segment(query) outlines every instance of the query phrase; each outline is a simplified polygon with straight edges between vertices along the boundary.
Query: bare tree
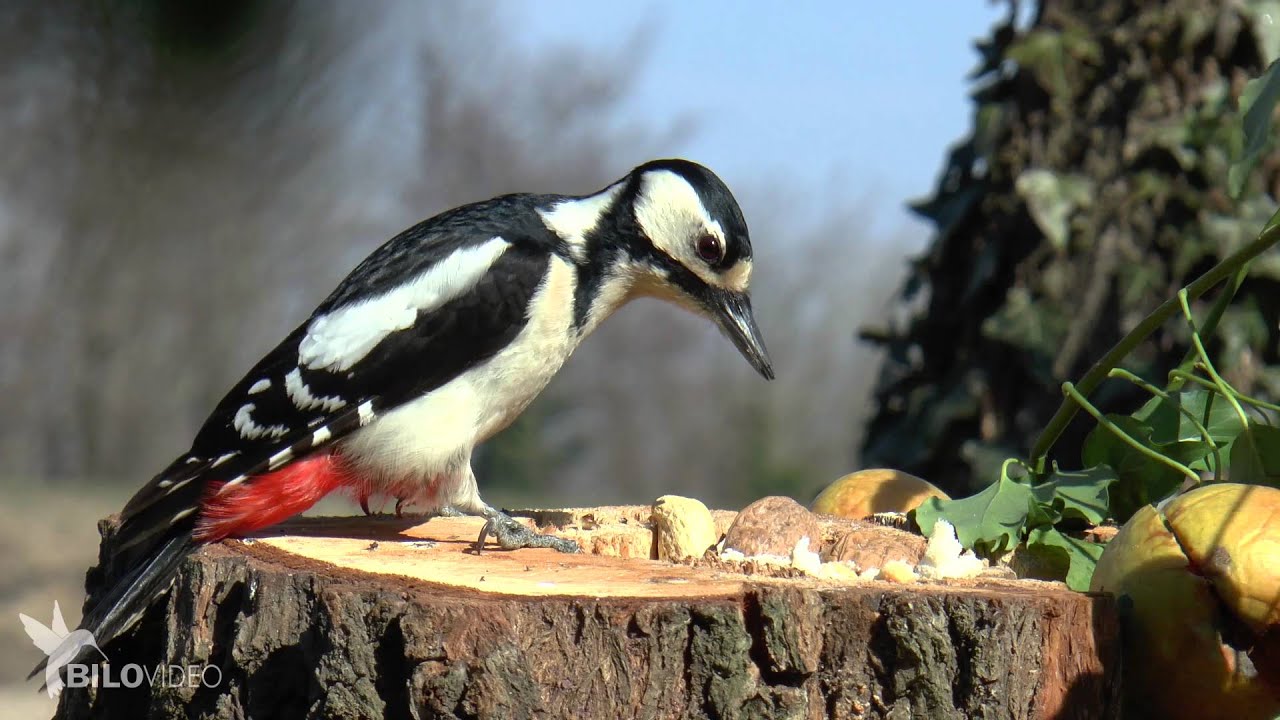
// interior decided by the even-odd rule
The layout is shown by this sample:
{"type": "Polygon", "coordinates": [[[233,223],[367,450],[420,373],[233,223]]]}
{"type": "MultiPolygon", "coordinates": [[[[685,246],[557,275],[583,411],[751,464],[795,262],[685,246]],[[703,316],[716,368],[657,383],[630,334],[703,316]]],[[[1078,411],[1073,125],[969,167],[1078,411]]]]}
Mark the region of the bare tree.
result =
{"type": "MultiPolygon", "coordinates": [[[[648,42],[644,33],[603,58],[572,47],[533,55],[507,40],[512,31],[491,8],[461,3],[381,2],[376,13],[354,3],[96,4],[27,1],[1,20],[0,127],[12,152],[0,157],[0,331],[0,387],[9,408],[0,418],[0,447],[9,471],[38,475],[122,477],[131,485],[182,449],[209,408],[246,367],[295,324],[361,257],[399,230],[446,207],[511,191],[590,192],[644,159],[677,154],[689,122],[654,128],[633,124],[617,112],[648,42]]],[[[542,398],[480,458],[487,482],[504,496],[543,502],[642,501],[665,492],[687,492],[734,505],[766,492],[805,493],[851,464],[847,442],[872,361],[854,348],[850,332],[884,287],[873,250],[855,231],[866,212],[840,212],[802,233],[774,187],[742,188],[757,240],[756,304],[781,375],[775,384],[761,382],[708,323],[644,301],[604,326],[542,398]]]]}
{"type": "MultiPolygon", "coordinates": [[[[50,474],[143,474],[180,449],[210,406],[243,369],[304,314],[354,262],[391,234],[437,209],[521,187],[590,189],[617,171],[606,152],[613,136],[592,128],[626,89],[621,63],[589,63],[570,52],[533,62],[493,51],[507,44],[488,10],[461,4],[384,3],[377,14],[351,4],[226,4],[189,15],[162,5],[107,3],[88,11],[81,3],[30,3],[11,16],[2,30],[10,66],[19,70],[0,80],[0,95],[14,111],[1,114],[9,143],[23,151],[8,157],[1,180],[11,200],[0,231],[6,256],[3,320],[6,337],[0,381],[15,412],[5,413],[0,439],[11,470],[50,474]]],[[[617,144],[644,153],[638,131],[617,144]]]]}

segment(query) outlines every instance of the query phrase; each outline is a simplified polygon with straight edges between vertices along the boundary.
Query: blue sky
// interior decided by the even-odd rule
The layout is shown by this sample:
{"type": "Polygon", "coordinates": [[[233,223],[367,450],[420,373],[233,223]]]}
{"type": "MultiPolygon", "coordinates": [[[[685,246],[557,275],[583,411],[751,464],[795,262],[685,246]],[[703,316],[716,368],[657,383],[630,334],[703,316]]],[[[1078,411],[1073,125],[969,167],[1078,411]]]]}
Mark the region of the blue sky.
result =
{"type": "Polygon", "coordinates": [[[815,196],[815,204],[851,198],[874,204],[883,231],[909,227],[919,234],[925,227],[913,222],[902,204],[930,192],[948,146],[968,131],[970,115],[965,76],[977,61],[971,43],[984,35],[1005,10],[978,0],[936,0],[896,3],[838,2],[778,4],[755,1],[737,3],[652,0],[622,4],[557,1],[529,5],[509,18],[530,45],[567,43],[608,50],[620,47],[639,30],[650,29],[653,41],[634,94],[624,108],[625,115],[667,126],[674,118],[691,117],[698,131],[677,150],[716,169],[732,187],[786,184],[792,191],[815,196]]]}

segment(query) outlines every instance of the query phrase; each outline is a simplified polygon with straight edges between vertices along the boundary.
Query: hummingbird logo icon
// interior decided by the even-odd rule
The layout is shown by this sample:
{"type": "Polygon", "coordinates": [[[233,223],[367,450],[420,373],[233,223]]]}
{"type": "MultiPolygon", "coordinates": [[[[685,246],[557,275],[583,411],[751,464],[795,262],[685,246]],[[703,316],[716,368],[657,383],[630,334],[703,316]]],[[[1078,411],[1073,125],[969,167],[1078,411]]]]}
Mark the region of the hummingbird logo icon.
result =
{"type": "Polygon", "coordinates": [[[98,646],[92,632],[82,629],[69,632],[57,601],[55,599],[50,627],[46,626],[38,620],[19,612],[19,617],[29,638],[48,657],[44,673],[46,690],[50,698],[56,698],[61,692],[64,686],[60,673],[62,668],[76,659],[85,647],[91,647],[106,660],[105,655],[98,646]]]}

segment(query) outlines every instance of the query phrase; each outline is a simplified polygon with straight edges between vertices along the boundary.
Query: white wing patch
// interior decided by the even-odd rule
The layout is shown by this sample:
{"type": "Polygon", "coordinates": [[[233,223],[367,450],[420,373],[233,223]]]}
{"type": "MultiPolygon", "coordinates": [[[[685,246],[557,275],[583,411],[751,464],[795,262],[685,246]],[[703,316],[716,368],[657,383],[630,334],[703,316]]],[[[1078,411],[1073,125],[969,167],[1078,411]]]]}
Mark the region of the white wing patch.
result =
{"type": "Polygon", "coordinates": [[[256,394],[264,391],[270,388],[272,384],[269,379],[260,379],[251,386],[246,394],[256,394]]]}
{"type": "Polygon", "coordinates": [[[299,347],[299,363],[304,367],[339,372],[348,370],[360,361],[389,334],[411,327],[420,312],[428,312],[472,289],[509,246],[504,239],[496,237],[480,245],[457,251],[407,282],[382,294],[343,306],[312,321],[299,347]]]}
{"type": "Polygon", "coordinates": [[[361,427],[344,439],[343,456],[359,477],[442,477],[438,498],[466,507],[476,502],[474,480],[466,466],[473,447],[508,425],[528,406],[561,367],[581,338],[574,330],[573,296],[577,267],[567,259],[553,257],[541,284],[529,302],[529,320],[516,339],[483,364],[471,368],[423,396],[381,413],[375,422],[367,424],[361,411],[361,427]]]}
{"type": "Polygon", "coordinates": [[[346,401],[339,397],[333,396],[317,396],[313,395],[307,385],[302,381],[300,369],[294,368],[285,378],[286,391],[290,399],[297,408],[304,410],[319,408],[327,411],[331,411],[339,409],[346,405],[346,401]]]}
{"type": "Polygon", "coordinates": [[[285,427],[280,425],[264,426],[259,425],[253,421],[251,414],[256,406],[251,403],[243,406],[236,412],[233,421],[233,428],[245,439],[255,439],[266,436],[273,438],[283,437],[289,430],[285,427]]]}

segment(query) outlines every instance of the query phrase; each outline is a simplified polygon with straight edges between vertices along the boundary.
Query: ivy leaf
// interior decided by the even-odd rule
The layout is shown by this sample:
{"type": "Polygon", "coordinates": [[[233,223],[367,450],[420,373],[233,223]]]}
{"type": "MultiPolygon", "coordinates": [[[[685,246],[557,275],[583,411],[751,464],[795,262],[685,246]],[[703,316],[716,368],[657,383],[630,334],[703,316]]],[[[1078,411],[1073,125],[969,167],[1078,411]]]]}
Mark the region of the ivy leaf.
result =
{"type": "Polygon", "coordinates": [[[1015,189],[1023,199],[1034,221],[1053,247],[1061,251],[1066,249],[1070,233],[1070,218],[1077,209],[1088,207],[1094,195],[1094,182],[1086,176],[1075,174],[1062,174],[1043,169],[1030,169],[1022,172],[1015,181],[1015,189]]]}
{"type": "Polygon", "coordinates": [[[1212,391],[1197,387],[1174,394],[1171,401],[1158,397],[1153,398],[1133,414],[1134,418],[1150,426],[1152,430],[1151,439],[1159,444],[1188,440],[1202,440],[1200,432],[1179,408],[1184,409],[1204,425],[1213,441],[1220,444],[1233,440],[1244,429],[1240,419],[1229,403],[1212,391]]]}
{"type": "Polygon", "coordinates": [[[1280,99],[1280,61],[1274,61],[1260,76],[1249,81],[1245,86],[1240,102],[1240,109],[1243,115],[1243,126],[1245,145],[1240,158],[1232,164],[1228,172],[1229,195],[1234,199],[1239,199],[1249,176],[1270,139],[1272,117],[1276,106],[1280,99]]]}
{"type": "Polygon", "coordinates": [[[1280,428],[1251,421],[1246,429],[1232,445],[1228,463],[1230,482],[1239,483],[1280,486],[1280,428]]]}
{"type": "Polygon", "coordinates": [[[1280,15],[1280,4],[1274,0],[1251,0],[1242,9],[1249,18],[1248,26],[1250,26],[1257,40],[1264,61],[1271,61],[1280,56],[1280,28],[1277,28],[1274,18],[1280,15]]]}
{"type": "Polygon", "coordinates": [[[1063,519],[1061,507],[1057,507],[1051,502],[1038,501],[1032,504],[1025,521],[1025,526],[1031,528],[1055,525],[1063,519]]]}
{"type": "Polygon", "coordinates": [[[1047,481],[1032,488],[1032,492],[1039,503],[1052,509],[1059,518],[1079,518],[1093,524],[1101,523],[1107,516],[1109,503],[1108,487],[1118,480],[1116,473],[1110,466],[1103,464],[1079,471],[1068,472],[1056,470],[1047,481]]]}
{"type": "MultiPolygon", "coordinates": [[[[1097,425],[1087,436],[1082,453],[1083,464],[1090,468],[1105,464],[1115,471],[1118,479],[1110,489],[1111,516],[1122,523],[1139,508],[1171,493],[1185,477],[1179,471],[1154,459],[1132,447],[1106,428],[1097,425]]],[[[1189,440],[1161,443],[1152,440],[1153,430],[1151,426],[1132,417],[1111,414],[1107,416],[1116,426],[1142,445],[1185,465],[1203,459],[1213,449],[1206,442],[1189,440]]]]}
{"type": "Polygon", "coordinates": [[[1027,550],[1049,561],[1050,566],[1060,568],[1067,585],[1073,590],[1081,592],[1087,591],[1098,560],[1104,548],[1101,544],[1068,536],[1051,527],[1033,528],[1028,534],[1027,550]]]}
{"type": "MultiPolygon", "coordinates": [[[[1202,440],[1201,432],[1179,408],[1184,409],[1204,425],[1210,437],[1218,447],[1222,457],[1227,459],[1230,445],[1244,429],[1244,425],[1229,403],[1213,391],[1202,387],[1195,387],[1173,395],[1171,401],[1164,398],[1152,398],[1132,416],[1152,427],[1151,439],[1158,446],[1180,441],[1202,440]]],[[[1214,469],[1212,447],[1203,457],[1196,457],[1194,452],[1185,453],[1177,459],[1197,471],[1214,469]]]]}
{"type": "Polygon", "coordinates": [[[915,521],[925,535],[930,536],[938,519],[945,519],[954,526],[961,544],[989,557],[1005,552],[1017,543],[1035,499],[1029,487],[1002,476],[999,480],[971,497],[947,501],[931,498],[914,511],[915,521]]]}

